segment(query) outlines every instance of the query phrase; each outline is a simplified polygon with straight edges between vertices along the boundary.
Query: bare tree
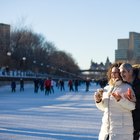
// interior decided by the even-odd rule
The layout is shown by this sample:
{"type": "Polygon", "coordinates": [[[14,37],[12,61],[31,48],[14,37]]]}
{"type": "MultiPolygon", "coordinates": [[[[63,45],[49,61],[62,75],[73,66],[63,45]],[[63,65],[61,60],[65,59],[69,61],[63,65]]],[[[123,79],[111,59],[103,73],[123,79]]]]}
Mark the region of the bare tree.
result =
{"type": "Polygon", "coordinates": [[[45,37],[43,35],[35,33],[30,29],[25,27],[23,28],[17,28],[12,30],[11,35],[11,45],[10,45],[12,53],[12,56],[11,56],[13,64],[12,63],[13,68],[20,69],[22,69],[23,61],[23,57],[26,58],[26,67],[23,67],[27,70],[31,70],[35,72],[39,72],[55,74],[62,73],[62,71],[57,71],[61,69],[70,73],[74,73],[78,71],[80,69],[79,68],[71,54],[63,51],[59,51],[52,42],[46,41],[45,37]]]}

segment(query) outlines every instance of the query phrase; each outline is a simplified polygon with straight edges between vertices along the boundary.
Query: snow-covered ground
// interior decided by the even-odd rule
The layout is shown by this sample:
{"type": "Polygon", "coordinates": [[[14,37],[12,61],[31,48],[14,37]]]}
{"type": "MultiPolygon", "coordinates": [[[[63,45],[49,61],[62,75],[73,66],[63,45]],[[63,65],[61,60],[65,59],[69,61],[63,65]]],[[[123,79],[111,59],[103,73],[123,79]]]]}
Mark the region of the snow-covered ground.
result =
{"type": "Polygon", "coordinates": [[[66,88],[65,92],[61,92],[60,90],[55,87],[55,93],[48,96],[44,94],[44,92],[39,91],[38,93],[34,93],[33,84],[26,84],[24,93],[19,91],[19,87],[18,85],[16,93],[11,93],[10,86],[0,87],[0,140],[97,140],[98,135],[100,127],[102,114],[96,107],[93,100],[93,92],[100,87],[93,84],[90,87],[90,91],[85,93],[85,85],[81,85],[79,88],[79,92],[71,92],[66,88]]]}

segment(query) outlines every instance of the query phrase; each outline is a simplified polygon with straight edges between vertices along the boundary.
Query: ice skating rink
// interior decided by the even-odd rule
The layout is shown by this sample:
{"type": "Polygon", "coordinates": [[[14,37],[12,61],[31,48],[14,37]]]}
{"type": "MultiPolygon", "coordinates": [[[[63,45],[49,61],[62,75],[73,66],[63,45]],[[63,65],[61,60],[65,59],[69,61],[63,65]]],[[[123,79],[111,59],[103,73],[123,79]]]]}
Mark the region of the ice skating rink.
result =
{"type": "Polygon", "coordinates": [[[65,91],[61,92],[57,87],[53,87],[55,92],[49,95],[45,95],[44,92],[39,90],[38,93],[34,93],[34,89],[33,84],[25,84],[25,92],[20,92],[17,84],[16,92],[12,93],[9,84],[8,86],[0,87],[0,140],[97,140],[98,135],[100,127],[102,114],[95,106],[93,99],[93,95],[95,90],[100,87],[92,83],[88,92],[85,91],[85,85],[81,85],[78,92],[69,92],[68,88],[66,87],[65,91]]]}

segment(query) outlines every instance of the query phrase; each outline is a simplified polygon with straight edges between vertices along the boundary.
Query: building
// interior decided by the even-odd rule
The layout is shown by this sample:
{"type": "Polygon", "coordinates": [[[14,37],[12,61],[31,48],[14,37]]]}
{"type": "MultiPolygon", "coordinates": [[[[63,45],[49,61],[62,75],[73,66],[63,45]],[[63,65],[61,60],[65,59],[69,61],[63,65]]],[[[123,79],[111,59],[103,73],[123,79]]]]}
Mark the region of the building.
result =
{"type": "Polygon", "coordinates": [[[129,32],[129,38],[127,39],[118,39],[118,47],[116,51],[115,49],[115,61],[129,62],[134,63],[138,63],[138,60],[140,63],[140,33],[133,32],[129,32]]]}
{"type": "Polygon", "coordinates": [[[89,76],[93,78],[91,79],[104,79],[105,78],[106,80],[106,75],[107,77],[106,73],[111,64],[111,63],[108,57],[107,58],[105,64],[104,64],[101,62],[100,64],[96,63],[91,60],[90,71],[89,75],[91,75],[89,76]]]}
{"type": "Polygon", "coordinates": [[[93,70],[108,70],[109,66],[110,68],[111,63],[108,57],[107,58],[105,64],[104,64],[101,62],[100,64],[96,63],[91,60],[91,62],[90,69],[93,70]]]}
{"type": "Polygon", "coordinates": [[[10,25],[6,24],[0,23],[0,50],[3,51],[7,49],[8,47],[9,49],[10,43],[10,25]]]}
{"type": "Polygon", "coordinates": [[[1,68],[4,64],[5,66],[6,60],[7,55],[6,57],[8,50],[9,52],[10,44],[10,25],[6,24],[0,23],[0,58],[1,56],[0,62],[0,66],[1,68]]]}

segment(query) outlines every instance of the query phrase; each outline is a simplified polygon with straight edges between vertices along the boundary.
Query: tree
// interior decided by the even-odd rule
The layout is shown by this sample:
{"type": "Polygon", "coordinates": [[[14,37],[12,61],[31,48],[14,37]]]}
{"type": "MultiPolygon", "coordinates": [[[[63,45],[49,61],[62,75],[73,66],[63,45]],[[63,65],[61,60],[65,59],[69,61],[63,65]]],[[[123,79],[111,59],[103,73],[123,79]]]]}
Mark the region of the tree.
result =
{"type": "Polygon", "coordinates": [[[17,28],[17,27],[11,31],[11,38],[10,42],[11,42],[10,48],[11,46],[12,56],[13,68],[20,69],[23,64],[22,59],[24,57],[26,57],[26,70],[31,70],[35,72],[47,73],[54,74],[64,74],[64,70],[66,74],[70,73],[74,73],[78,72],[79,68],[79,67],[70,53],[67,53],[63,51],[58,50],[55,46],[54,43],[47,41],[43,35],[35,33],[34,31],[30,29],[25,27],[23,28],[17,28]],[[49,68],[47,67],[48,65],[49,67],[49,68]],[[60,70],[61,68],[61,72],[60,70]],[[63,73],[62,71],[63,69],[63,73]]]}

